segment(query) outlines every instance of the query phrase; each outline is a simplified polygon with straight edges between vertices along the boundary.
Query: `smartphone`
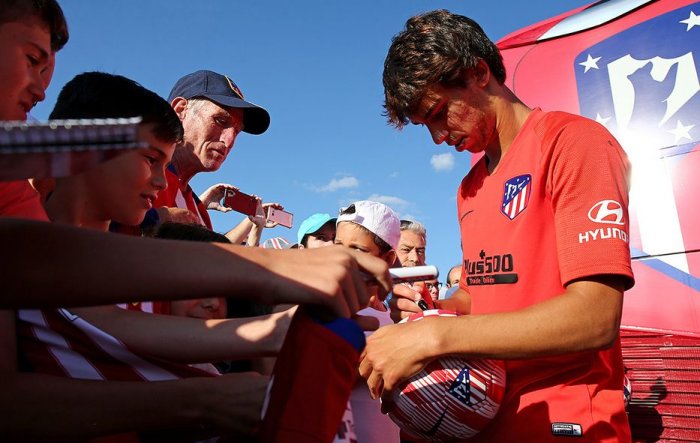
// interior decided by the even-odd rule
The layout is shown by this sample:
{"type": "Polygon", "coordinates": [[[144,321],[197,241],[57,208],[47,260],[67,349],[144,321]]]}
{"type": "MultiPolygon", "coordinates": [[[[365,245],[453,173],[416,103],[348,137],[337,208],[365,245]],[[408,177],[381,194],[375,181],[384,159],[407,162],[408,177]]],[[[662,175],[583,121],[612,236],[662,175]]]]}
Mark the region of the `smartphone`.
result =
{"type": "Polygon", "coordinates": [[[267,213],[266,217],[267,221],[272,221],[276,222],[280,225],[288,228],[292,228],[293,220],[293,214],[282,210],[269,207],[267,213]]]}
{"type": "Polygon", "coordinates": [[[238,212],[251,216],[256,216],[256,208],[258,204],[258,200],[252,196],[233,189],[227,189],[224,199],[224,206],[228,207],[238,212]]]}

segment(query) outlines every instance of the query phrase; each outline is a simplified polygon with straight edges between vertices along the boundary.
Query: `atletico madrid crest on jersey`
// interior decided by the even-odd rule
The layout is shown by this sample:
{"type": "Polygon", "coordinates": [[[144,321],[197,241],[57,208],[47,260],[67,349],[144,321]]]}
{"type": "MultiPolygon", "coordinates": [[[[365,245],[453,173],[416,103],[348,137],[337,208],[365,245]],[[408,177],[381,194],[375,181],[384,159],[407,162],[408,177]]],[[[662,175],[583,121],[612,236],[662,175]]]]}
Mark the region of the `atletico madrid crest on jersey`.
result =
{"type": "Polygon", "coordinates": [[[527,174],[514,177],[505,182],[504,187],[503,201],[501,207],[501,212],[507,217],[512,220],[526,209],[529,199],[531,191],[531,175],[527,174]]]}

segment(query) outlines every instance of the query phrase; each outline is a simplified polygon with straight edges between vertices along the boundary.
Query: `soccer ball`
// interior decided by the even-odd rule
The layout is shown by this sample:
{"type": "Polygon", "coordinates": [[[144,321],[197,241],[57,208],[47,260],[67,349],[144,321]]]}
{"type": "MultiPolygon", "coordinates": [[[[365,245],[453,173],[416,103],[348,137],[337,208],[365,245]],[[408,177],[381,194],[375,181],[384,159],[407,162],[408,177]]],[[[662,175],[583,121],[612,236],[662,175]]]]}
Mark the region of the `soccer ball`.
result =
{"type": "MultiPolygon", "coordinates": [[[[421,371],[409,379],[402,388],[394,391],[388,415],[404,432],[415,438],[430,441],[456,441],[472,437],[484,428],[497,413],[505,392],[505,368],[502,361],[494,360],[472,360],[449,356],[433,360],[421,371]]],[[[428,310],[414,315],[402,321],[419,321],[428,316],[458,316],[454,312],[439,310],[428,310]]]]}

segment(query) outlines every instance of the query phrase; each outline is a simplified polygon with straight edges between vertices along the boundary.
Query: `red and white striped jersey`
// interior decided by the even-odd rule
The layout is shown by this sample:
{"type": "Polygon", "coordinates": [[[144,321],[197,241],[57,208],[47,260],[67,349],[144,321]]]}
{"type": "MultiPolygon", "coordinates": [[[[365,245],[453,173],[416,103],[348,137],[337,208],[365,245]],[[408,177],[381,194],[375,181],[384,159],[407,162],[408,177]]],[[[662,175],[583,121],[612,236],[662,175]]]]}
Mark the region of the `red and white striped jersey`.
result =
{"type": "Polygon", "coordinates": [[[181,182],[173,165],[168,166],[165,172],[167,183],[167,188],[159,192],[158,196],[153,205],[154,208],[161,207],[176,207],[189,210],[199,218],[201,223],[208,228],[212,230],[212,224],[206,208],[188,184],[181,182]]]}
{"type": "Polygon", "coordinates": [[[122,381],[160,381],[194,377],[212,377],[211,373],[183,364],[170,362],[133,352],[121,341],[66,309],[52,309],[48,310],[17,310],[18,353],[24,371],[41,373],[78,379],[122,381]]]}

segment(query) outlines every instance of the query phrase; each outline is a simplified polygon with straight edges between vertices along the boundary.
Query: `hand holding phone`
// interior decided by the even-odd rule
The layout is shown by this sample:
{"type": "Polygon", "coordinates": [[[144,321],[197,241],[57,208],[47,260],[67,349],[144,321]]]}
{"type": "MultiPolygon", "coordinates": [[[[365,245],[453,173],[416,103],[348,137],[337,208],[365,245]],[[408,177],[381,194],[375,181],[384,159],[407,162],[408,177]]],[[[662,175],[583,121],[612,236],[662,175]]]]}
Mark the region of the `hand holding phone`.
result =
{"type": "Polygon", "coordinates": [[[256,211],[258,204],[258,199],[255,197],[233,189],[227,189],[224,199],[224,206],[229,207],[234,210],[241,213],[252,217],[256,216],[256,211]]]}
{"type": "Polygon", "coordinates": [[[267,207],[267,222],[274,222],[284,227],[291,228],[293,224],[293,214],[284,210],[272,207],[267,207]]]}

